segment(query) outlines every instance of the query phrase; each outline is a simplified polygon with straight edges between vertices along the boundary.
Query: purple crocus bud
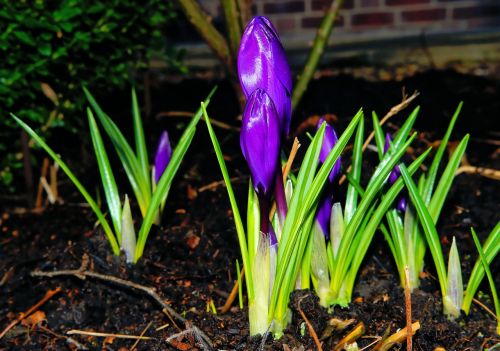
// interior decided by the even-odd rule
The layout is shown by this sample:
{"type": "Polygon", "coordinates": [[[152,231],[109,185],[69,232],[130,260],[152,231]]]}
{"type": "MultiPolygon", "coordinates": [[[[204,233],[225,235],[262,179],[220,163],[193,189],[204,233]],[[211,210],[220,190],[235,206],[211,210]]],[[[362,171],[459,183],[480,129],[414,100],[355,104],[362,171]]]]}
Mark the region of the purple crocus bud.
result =
{"type": "Polygon", "coordinates": [[[164,172],[170,161],[172,153],[172,149],[170,143],[168,134],[166,130],[161,134],[155,157],[154,168],[155,166],[155,181],[157,184],[159,180],[164,172]]]}
{"type": "Polygon", "coordinates": [[[329,239],[330,221],[331,214],[332,208],[332,198],[331,194],[328,196],[323,196],[318,206],[316,217],[316,222],[320,227],[325,238],[329,239]]]}
{"type": "MultiPolygon", "coordinates": [[[[389,176],[389,184],[392,185],[395,183],[400,176],[400,171],[399,166],[395,166],[393,170],[391,172],[389,176]]],[[[390,147],[390,143],[393,141],[392,136],[388,133],[386,133],[385,139],[384,150],[384,154],[388,151],[390,147]]]]}
{"type": "MultiPolygon", "coordinates": [[[[404,213],[406,210],[408,204],[407,197],[404,195],[399,195],[396,201],[397,202],[396,209],[401,212],[404,213]]],[[[395,183],[400,176],[400,170],[399,166],[395,166],[393,170],[391,172],[389,176],[389,184],[392,185],[395,183]]],[[[390,146],[390,144],[393,140],[390,134],[386,133],[385,139],[384,152],[385,153],[389,150],[390,146]]]]}
{"type": "MultiPolygon", "coordinates": [[[[332,206],[333,188],[333,182],[340,172],[341,162],[340,156],[335,163],[333,168],[329,176],[329,183],[326,185],[319,203],[316,217],[316,221],[319,225],[325,237],[329,238],[330,219],[332,206]]],[[[320,164],[325,162],[329,154],[337,142],[338,138],[333,128],[327,123],[326,124],[325,132],[319,158],[320,164]]],[[[317,127],[317,131],[325,121],[322,117],[318,122],[317,127]]]]}
{"type": "Polygon", "coordinates": [[[397,210],[398,210],[403,213],[406,212],[407,204],[408,206],[407,198],[404,196],[400,196],[400,197],[397,203],[397,210]]]}
{"type": "Polygon", "coordinates": [[[281,135],[288,135],[290,126],[291,112],[291,103],[292,81],[291,71],[287,61],[285,52],[276,30],[268,18],[260,16],[256,16],[248,24],[243,34],[240,45],[237,62],[239,79],[244,93],[247,98],[258,88],[265,90],[274,103],[280,123],[281,135]]]}
{"type": "MultiPolygon", "coordinates": [[[[330,152],[338,141],[338,138],[333,128],[330,124],[326,123],[326,127],[322,147],[320,151],[320,157],[319,155],[320,164],[324,163],[328,156],[330,152]]],[[[334,179],[340,173],[341,163],[341,158],[339,157],[336,162],[329,176],[330,183],[333,183],[334,179]]],[[[317,131],[321,127],[322,123],[326,121],[322,117],[318,122],[317,127],[317,131]]]]}
{"type": "Polygon", "coordinates": [[[269,95],[263,89],[256,89],[250,96],[247,102],[243,115],[242,126],[240,136],[240,145],[244,156],[249,166],[254,187],[259,199],[263,197],[269,199],[272,192],[275,178],[274,178],[278,163],[280,144],[280,132],[279,121],[275,107],[269,95]]]}

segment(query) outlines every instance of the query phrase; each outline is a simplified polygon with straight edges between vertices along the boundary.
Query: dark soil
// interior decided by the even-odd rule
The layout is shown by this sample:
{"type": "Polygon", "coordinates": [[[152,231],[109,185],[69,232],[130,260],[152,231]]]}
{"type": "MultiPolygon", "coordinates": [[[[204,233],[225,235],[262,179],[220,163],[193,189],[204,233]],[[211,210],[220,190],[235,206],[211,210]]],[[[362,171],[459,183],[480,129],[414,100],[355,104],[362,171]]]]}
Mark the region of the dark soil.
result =
{"type": "MultiPolygon", "coordinates": [[[[320,307],[314,294],[309,291],[296,291],[292,298],[293,320],[282,339],[274,341],[270,338],[248,337],[248,324],[245,310],[240,310],[236,303],[226,315],[210,313],[210,306],[223,306],[236,278],[235,260],[239,259],[239,250],[226,191],[223,187],[214,186],[212,190],[192,192],[221,178],[204,126],[200,124],[198,135],[178,176],[164,214],[163,226],[152,230],[143,258],[136,267],[127,266],[122,259],[113,256],[100,229],[94,229],[95,218],[87,206],[80,204],[81,199],[67,181],[62,181],[61,190],[64,204],[49,206],[39,213],[7,204],[0,219],[0,332],[21,312],[25,311],[42,299],[47,291],[58,287],[62,290],[40,307],[46,319],[39,327],[21,322],[0,340],[0,350],[73,350],[83,347],[93,350],[129,350],[134,340],[73,335],[68,339],[67,332],[72,329],[110,333],[152,336],[153,340],[141,340],[137,346],[137,350],[185,350],[204,349],[193,333],[175,338],[169,342],[168,338],[186,328],[181,322],[179,330],[154,301],[143,293],[91,278],[81,280],[75,277],[40,278],[29,275],[34,270],[53,271],[79,268],[85,254],[89,257],[91,270],[154,288],[173,308],[206,334],[213,343],[213,349],[263,350],[316,349],[298,308],[302,310],[319,336],[327,329],[330,319],[355,320],[343,331],[329,334],[323,341],[323,350],[330,350],[358,323],[364,323],[365,334],[358,342],[360,348],[368,346],[379,337],[392,334],[405,326],[405,300],[390,253],[382,240],[375,239],[356,285],[354,301],[348,309],[326,310],[320,307]]],[[[467,152],[468,161],[473,165],[500,169],[498,148],[500,104],[500,84],[485,79],[448,72],[428,72],[401,82],[372,82],[346,77],[324,79],[314,82],[294,121],[296,127],[310,115],[329,112],[339,116],[339,130],[363,102],[366,112],[376,109],[381,116],[393,105],[400,101],[402,87],[422,91],[418,101],[423,108],[416,128],[422,132],[416,145],[417,149],[441,137],[457,102],[465,99],[465,107],[452,139],[457,140],[467,132],[473,133],[467,152]]],[[[477,304],[473,305],[470,315],[450,323],[442,314],[441,298],[432,263],[428,260],[421,288],[412,295],[413,320],[422,326],[413,339],[414,350],[434,350],[438,345],[448,350],[478,350],[498,344],[493,317],[477,304]]],[[[477,255],[468,229],[473,225],[483,240],[498,220],[500,183],[477,174],[462,174],[456,178],[439,223],[443,246],[447,252],[453,236],[457,237],[465,283],[477,255]]],[[[194,110],[197,102],[209,91],[208,82],[190,81],[174,85],[164,84],[153,91],[153,115],[164,110],[194,110]],[[171,97],[174,91],[183,99],[176,100],[171,97]]],[[[239,151],[237,134],[218,130],[232,176],[242,176],[234,185],[242,200],[246,192],[246,170],[239,151]]],[[[237,108],[227,84],[223,83],[211,105],[211,117],[234,124],[237,108]]],[[[156,136],[161,128],[171,122],[150,120],[147,127],[156,136]]],[[[479,300],[493,309],[487,284],[483,284],[479,300]]],[[[410,111],[406,110],[392,121],[391,127],[396,128],[410,111]]],[[[500,272],[497,259],[491,267],[498,282],[500,272]]],[[[394,349],[406,350],[403,343],[394,349]]]]}

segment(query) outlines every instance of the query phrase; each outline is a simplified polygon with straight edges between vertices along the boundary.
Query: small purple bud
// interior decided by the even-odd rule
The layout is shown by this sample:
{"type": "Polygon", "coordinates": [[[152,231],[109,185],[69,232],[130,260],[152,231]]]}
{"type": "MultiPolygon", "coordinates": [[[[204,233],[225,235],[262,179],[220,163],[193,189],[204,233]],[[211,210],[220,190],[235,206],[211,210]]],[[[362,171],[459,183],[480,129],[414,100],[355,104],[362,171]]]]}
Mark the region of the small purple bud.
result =
{"type": "MultiPolygon", "coordinates": [[[[403,213],[406,211],[407,205],[408,204],[407,197],[404,195],[399,195],[397,199],[396,200],[397,203],[396,208],[397,210],[403,213]]],[[[400,170],[399,166],[395,166],[393,170],[391,172],[389,176],[389,184],[392,185],[397,181],[400,176],[400,170]]],[[[391,135],[387,132],[385,138],[384,153],[385,153],[389,150],[390,146],[390,144],[393,140],[391,135]]]]}
{"type": "MultiPolygon", "coordinates": [[[[320,151],[320,157],[319,155],[320,164],[324,163],[328,156],[330,152],[338,141],[338,138],[333,128],[330,124],[326,123],[326,127],[322,147],[320,151]]],[[[332,184],[334,180],[340,172],[341,164],[341,158],[339,157],[336,162],[329,176],[330,181],[332,184]]],[[[317,124],[317,131],[321,127],[322,123],[326,121],[322,117],[317,124]]]]}
{"type": "Polygon", "coordinates": [[[407,207],[408,203],[407,202],[407,198],[405,196],[401,196],[398,201],[397,206],[397,210],[403,213],[406,212],[407,207]]]}
{"type": "Polygon", "coordinates": [[[264,90],[256,89],[250,96],[246,104],[243,114],[242,126],[240,136],[240,145],[244,156],[249,166],[254,187],[259,199],[263,197],[270,198],[275,180],[275,173],[277,168],[280,148],[280,133],[279,120],[273,102],[269,96],[264,90]]]}
{"type": "Polygon", "coordinates": [[[288,135],[290,126],[291,114],[291,103],[292,81],[291,71],[287,61],[285,52],[275,28],[267,17],[257,16],[252,19],[246,27],[241,40],[237,61],[239,79],[244,93],[247,98],[258,88],[265,90],[274,103],[280,123],[281,135],[288,135]]]}
{"type": "Polygon", "coordinates": [[[159,180],[164,172],[170,161],[172,153],[172,149],[170,143],[168,134],[166,130],[161,134],[155,157],[154,168],[155,166],[155,181],[157,184],[159,180]]]}
{"type": "MultiPolygon", "coordinates": [[[[332,204],[333,190],[332,184],[340,172],[341,162],[340,156],[335,163],[333,168],[329,176],[329,184],[327,184],[323,190],[323,193],[319,203],[316,216],[316,220],[322,231],[325,238],[329,237],[330,220],[332,204]]],[[[319,158],[320,164],[325,162],[329,154],[337,142],[338,140],[337,136],[333,128],[327,123],[326,124],[325,132],[319,158]]],[[[325,121],[322,117],[318,122],[317,127],[317,131],[325,121]]]]}
{"type": "Polygon", "coordinates": [[[323,196],[319,204],[316,216],[316,221],[319,225],[325,238],[328,239],[329,237],[330,224],[330,220],[332,208],[332,196],[323,196]]]}

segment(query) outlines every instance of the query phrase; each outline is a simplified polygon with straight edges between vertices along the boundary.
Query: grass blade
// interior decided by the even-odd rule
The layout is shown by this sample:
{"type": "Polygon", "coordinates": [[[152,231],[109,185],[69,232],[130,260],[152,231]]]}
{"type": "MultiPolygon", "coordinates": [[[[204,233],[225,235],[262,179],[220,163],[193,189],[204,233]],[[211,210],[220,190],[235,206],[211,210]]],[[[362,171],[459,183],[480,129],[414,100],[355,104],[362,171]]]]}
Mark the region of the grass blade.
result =
{"type": "Polygon", "coordinates": [[[492,297],[494,303],[496,315],[497,323],[497,334],[500,334],[500,303],[497,292],[495,282],[489,267],[489,263],[486,258],[481,246],[480,242],[473,228],[471,228],[471,233],[475,244],[479,254],[479,259],[483,266],[483,268],[486,273],[488,281],[490,286],[492,297]]]}
{"type": "Polygon", "coordinates": [[[137,158],[143,175],[144,180],[148,182],[148,188],[150,188],[151,183],[149,183],[151,179],[149,169],[149,162],[147,149],[143,127],[142,120],[140,112],[136,93],[135,88],[132,88],[132,112],[133,118],[134,132],[136,151],[137,158]]]}
{"type": "MultiPolygon", "coordinates": [[[[351,179],[360,182],[361,178],[363,145],[364,133],[364,119],[361,119],[359,123],[355,138],[352,159],[352,168],[350,173],[351,179]]],[[[349,222],[357,208],[358,196],[357,192],[354,186],[349,181],[347,192],[345,206],[345,223],[349,222]]]]}
{"type": "Polygon", "coordinates": [[[150,180],[144,178],[143,173],[138,160],[135,155],[130,146],[121,132],[114,122],[105,114],[89,91],[84,87],[83,89],[86,96],[97,117],[98,118],[107,134],[110,138],[121,161],[130,183],[139,205],[142,214],[144,217],[151,197],[151,190],[148,186],[150,180]]]}
{"type": "Polygon", "coordinates": [[[15,115],[11,114],[11,116],[50,156],[59,166],[78,189],[96,215],[103,229],[112,249],[113,253],[116,255],[120,255],[120,250],[115,236],[104,215],[95,201],[85,188],[71,171],[67,165],[44,141],[37,133],[15,115]]]}
{"type": "Polygon", "coordinates": [[[87,114],[91,137],[99,170],[107,204],[114,227],[118,242],[121,246],[121,226],[122,218],[120,197],[116,183],[103,141],[96,122],[91,110],[87,107],[87,114]]]}
{"type": "Polygon", "coordinates": [[[380,122],[377,115],[375,111],[373,111],[372,114],[372,121],[375,138],[379,160],[382,160],[384,154],[385,136],[383,131],[380,125],[380,122]]]}
{"type": "Polygon", "coordinates": [[[206,114],[205,104],[202,104],[202,110],[207,127],[224,180],[228,194],[232,210],[241,253],[242,257],[243,265],[245,272],[245,281],[247,288],[248,300],[254,299],[252,273],[252,266],[249,257],[245,231],[237,203],[224,159],[223,154],[207,113],[206,114]]]}
{"type": "MultiPolygon", "coordinates": [[[[475,264],[469,278],[466,291],[462,309],[464,310],[466,314],[469,314],[470,308],[472,301],[481,282],[484,276],[485,272],[484,268],[482,263],[478,260],[475,264]]],[[[500,220],[489,235],[484,244],[482,248],[483,255],[485,258],[488,265],[492,262],[500,250],[500,220]]]]}
{"type": "Polygon", "coordinates": [[[431,252],[438,276],[438,279],[440,284],[442,296],[446,296],[447,287],[446,289],[447,275],[442,250],[438,234],[433,220],[419,193],[415,184],[403,163],[400,167],[401,174],[405,183],[414,206],[417,212],[428,244],[431,252]]]}
{"type": "Polygon", "coordinates": [[[450,189],[457,169],[460,164],[462,157],[465,152],[469,138],[468,133],[461,141],[457,148],[453,153],[446,167],[433,195],[428,207],[431,217],[435,224],[439,217],[441,210],[445,200],[450,189]]]}
{"type": "Polygon", "coordinates": [[[438,169],[445,151],[447,147],[450,136],[460,112],[464,102],[460,102],[449,124],[446,132],[442,139],[434,157],[433,161],[427,173],[427,179],[424,190],[423,195],[424,204],[429,205],[430,200],[434,189],[434,185],[437,175],[438,169]]]}

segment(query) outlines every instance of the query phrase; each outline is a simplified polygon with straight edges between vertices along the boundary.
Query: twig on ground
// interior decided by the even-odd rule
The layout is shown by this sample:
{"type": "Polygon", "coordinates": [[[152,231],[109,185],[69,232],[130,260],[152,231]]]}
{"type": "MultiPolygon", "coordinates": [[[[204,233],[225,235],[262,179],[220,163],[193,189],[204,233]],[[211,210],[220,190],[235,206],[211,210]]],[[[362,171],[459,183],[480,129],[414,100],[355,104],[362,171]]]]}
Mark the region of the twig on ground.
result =
{"type": "Polygon", "coordinates": [[[89,277],[109,282],[121,286],[126,287],[144,292],[156,301],[162,308],[162,310],[171,320],[175,325],[174,318],[183,323],[188,329],[187,325],[191,325],[191,328],[196,328],[205,341],[211,344],[211,340],[200,330],[191,324],[187,319],[183,317],[167,304],[155,290],[154,288],[145,286],[126,280],[112,276],[98,273],[86,270],[87,265],[85,261],[89,256],[84,255],[81,268],[74,270],[64,270],[48,272],[40,271],[32,271],[31,276],[44,277],[69,276],[74,276],[84,280],[89,277]]]}
{"type": "MultiPolygon", "coordinates": [[[[192,118],[194,114],[193,112],[181,111],[169,111],[167,112],[161,112],[156,115],[156,119],[162,118],[165,117],[175,117],[192,118]]],[[[223,122],[210,118],[210,120],[211,124],[222,129],[231,130],[231,131],[240,132],[241,129],[239,127],[233,126],[223,122]]],[[[204,117],[201,118],[204,119],[204,117]]]]}
{"type": "Polygon", "coordinates": [[[482,308],[496,320],[497,320],[497,317],[495,313],[489,308],[479,300],[475,298],[471,299],[479,306],[482,308]]]}
{"type": "MultiPolygon", "coordinates": [[[[209,190],[215,190],[219,187],[221,186],[225,186],[225,181],[223,180],[219,180],[221,181],[215,181],[206,185],[203,186],[197,189],[198,193],[200,193],[209,190]]],[[[247,177],[232,177],[234,178],[230,178],[230,182],[234,182],[242,179],[247,177]]]]}
{"type": "Polygon", "coordinates": [[[337,345],[333,348],[333,351],[338,351],[343,349],[346,344],[351,344],[363,335],[365,331],[365,326],[363,322],[361,322],[356,325],[352,331],[339,341],[337,345]]]}
{"type": "Polygon", "coordinates": [[[24,319],[34,312],[41,306],[55,295],[61,291],[61,287],[57,287],[57,288],[53,290],[49,290],[41,300],[31,307],[26,311],[22,313],[3,330],[0,334],[0,339],[2,339],[5,334],[16,325],[24,319]]]}
{"type": "Polygon", "coordinates": [[[138,338],[131,347],[130,350],[133,351],[134,351],[141,340],[143,340],[142,338],[144,335],[151,326],[153,322],[154,321],[150,321],[141,333],[140,336],[141,338],[138,338]]]}
{"type": "Polygon", "coordinates": [[[72,338],[64,335],[59,334],[53,331],[48,328],[41,325],[39,325],[36,327],[43,331],[54,336],[59,339],[65,340],[67,344],[73,345],[78,350],[88,350],[88,348],[84,345],[72,338]]]}
{"type": "Polygon", "coordinates": [[[302,301],[306,296],[303,296],[298,302],[298,308],[297,308],[306,325],[311,336],[316,346],[317,350],[321,351],[323,350],[322,345],[312,325],[301,308],[300,306],[302,301]]]}
{"type": "Polygon", "coordinates": [[[125,339],[144,340],[149,340],[156,339],[152,337],[142,336],[123,334],[119,334],[100,332],[94,332],[90,331],[78,330],[73,329],[66,332],[67,335],[81,335],[99,337],[109,337],[125,339]]]}
{"type": "MultiPolygon", "coordinates": [[[[380,121],[379,123],[381,127],[391,118],[406,108],[412,101],[418,97],[420,93],[416,91],[409,97],[403,90],[403,97],[402,102],[392,107],[380,121]]],[[[374,137],[374,130],[368,136],[363,145],[362,149],[364,152],[374,137]]],[[[340,178],[339,183],[340,185],[344,183],[347,178],[345,174],[340,178]]],[[[346,174],[350,172],[352,166],[349,166],[346,171],[346,174]]]]}
{"type": "Polygon", "coordinates": [[[463,173],[472,174],[477,174],[481,176],[495,180],[500,180],[500,170],[493,169],[489,168],[472,166],[473,165],[462,165],[457,169],[455,174],[458,175],[463,173]]]}
{"type": "MultiPolygon", "coordinates": [[[[396,343],[400,343],[406,339],[407,338],[407,334],[408,332],[406,328],[403,328],[386,339],[380,342],[373,350],[383,351],[387,351],[391,349],[396,343]]],[[[412,326],[412,333],[413,335],[417,332],[416,331],[420,329],[420,324],[418,320],[417,322],[413,323],[412,326]]]]}
{"type": "Polygon", "coordinates": [[[412,327],[412,320],[411,297],[411,292],[409,286],[409,271],[408,266],[405,266],[405,279],[404,286],[405,296],[406,318],[407,338],[406,336],[407,344],[407,351],[412,351],[412,334],[413,336],[412,327]]]}
{"type": "MultiPolygon", "coordinates": [[[[238,280],[236,280],[230,293],[224,305],[219,310],[221,314],[227,313],[230,309],[235,299],[238,294],[238,290],[239,286],[238,280]]],[[[242,267],[240,273],[240,281],[243,281],[244,273],[244,267],[242,267]]]]}

